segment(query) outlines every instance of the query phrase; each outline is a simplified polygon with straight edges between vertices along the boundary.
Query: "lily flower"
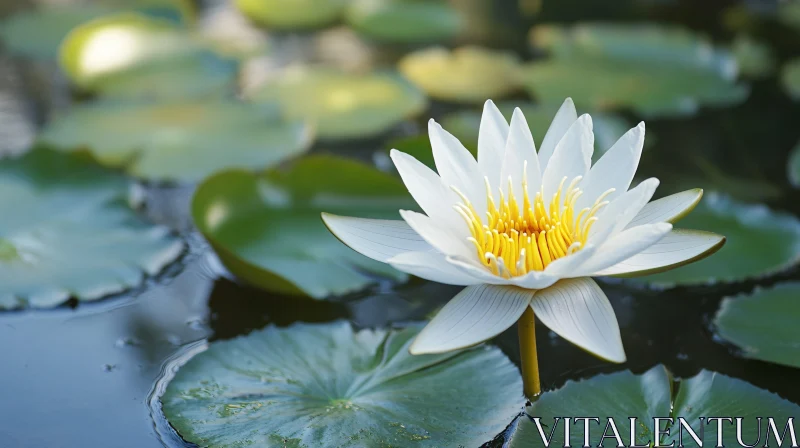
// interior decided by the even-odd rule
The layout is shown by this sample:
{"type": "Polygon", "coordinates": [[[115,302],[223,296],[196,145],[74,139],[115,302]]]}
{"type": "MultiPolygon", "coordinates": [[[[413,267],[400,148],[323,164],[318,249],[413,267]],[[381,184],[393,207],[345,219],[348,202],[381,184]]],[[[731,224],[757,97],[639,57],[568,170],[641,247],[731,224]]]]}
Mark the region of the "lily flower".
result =
{"type": "Polygon", "coordinates": [[[589,114],[578,117],[572,100],[567,98],[555,116],[538,150],[522,112],[516,108],[509,124],[491,100],[485,103],[479,131],[477,159],[454,137],[431,119],[428,127],[437,173],[407,154],[393,149],[390,156],[407,188],[425,214],[401,209],[402,220],[377,220],[323,214],[323,220],[334,235],[356,251],[399,270],[435,282],[466,286],[421,331],[409,349],[412,354],[439,353],[468,347],[490,339],[513,325],[530,309],[541,322],[563,338],[604,359],[620,363],[626,360],[616,316],[605,294],[591,277],[644,275],[675,268],[708,256],[724,244],[725,237],[708,232],[676,229],[671,224],[690,212],[703,196],[700,189],[689,190],[650,202],[659,181],[652,177],[629,189],[640,160],[645,134],[644,122],[626,132],[594,165],[590,164],[595,143],[589,114]]]}

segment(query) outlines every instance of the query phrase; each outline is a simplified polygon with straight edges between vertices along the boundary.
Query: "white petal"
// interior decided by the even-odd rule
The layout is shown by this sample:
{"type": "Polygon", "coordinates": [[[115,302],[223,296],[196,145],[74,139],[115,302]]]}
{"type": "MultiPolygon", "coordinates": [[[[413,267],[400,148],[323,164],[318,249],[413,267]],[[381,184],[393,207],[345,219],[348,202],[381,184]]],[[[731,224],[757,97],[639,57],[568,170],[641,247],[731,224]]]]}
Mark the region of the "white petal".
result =
{"type": "Polygon", "coordinates": [[[606,269],[596,272],[595,275],[614,275],[631,276],[646,275],[673,269],[709,256],[723,246],[725,242],[725,237],[713,233],[695,230],[675,229],[655,244],[635,255],[606,269]]]}
{"type": "Polygon", "coordinates": [[[500,184],[491,184],[492,192],[496,191],[498,186],[508,193],[508,179],[511,178],[513,191],[517,201],[521,202],[523,197],[522,183],[524,171],[527,171],[528,190],[534,194],[541,186],[541,174],[533,138],[522,111],[517,107],[513,113],[505,151],[505,157],[503,161],[502,173],[499,180],[500,184]]]}
{"type": "Polygon", "coordinates": [[[512,278],[511,284],[521,287],[531,289],[543,289],[549,287],[562,278],[567,277],[592,257],[598,248],[590,245],[575,253],[555,260],[546,267],[544,271],[534,271],[519,277],[512,278]]]}
{"type": "MultiPolygon", "coordinates": [[[[631,129],[618,140],[600,159],[590,170],[581,183],[581,189],[585,192],[600,194],[614,187],[615,191],[605,198],[608,200],[612,200],[627,191],[638,167],[645,137],[645,125],[642,121],[638,126],[631,129]]],[[[577,200],[577,210],[591,206],[594,199],[590,194],[585,194],[577,200]]]]}
{"type": "Polygon", "coordinates": [[[454,186],[467,196],[477,210],[485,210],[487,206],[486,200],[485,185],[483,181],[483,176],[474,157],[456,138],[446,131],[433,120],[429,120],[429,135],[431,142],[433,154],[437,170],[445,186],[449,187],[454,186]]]}
{"type": "Polygon", "coordinates": [[[446,255],[461,256],[466,257],[475,256],[475,249],[469,242],[460,235],[441,225],[431,218],[422,214],[413,211],[401,210],[400,215],[413,230],[438,251],[446,255]]]}
{"type": "Polygon", "coordinates": [[[521,287],[522,288],[534,290],[543,289],[549,287],[558,281],[561,278],[550,273],[542,271],[532,271],[525,275],[509,279],[509,284],[521,287]]]}
{"type": "Polygon", "coordinates": [[[591,229],[588,241],[590,244],[600,245],[609,238],[613,237],[616,233],[624,229],[649,201],[652,197],[659,184],[658,178],[649,178],[642,182],[634,188],[626,192],[615,199],[609,204],[597,213],[598,220],[591,229]]]}
{"type": "Polygon", "coordinates": [[[322,218],[325,224],[334,235],[345,244],[361,254],[378,261],[384,262],[397,255],[407,252],[422,252],[435,250],[424,239],[405,222],[400,220],[387,220],[369,219],[341,216],[326,213],[322,213],[322,218]]]}
{"type": "Polygon", "coordinates": [[[479,279],[484,283],[498,285],[506,285],[511,284],[510,280],[501,277],[493,274],[486,266],[482,266],[475,255],[468,257],[451,256],[447,258],[448,261],[466,274],[479,279]]]}
{"type": "Polygon", "coordinates": [[[550,287],[536,293],[531,303],[534,312],[545,325],[563,338],[600,357],[610,361],[620,363],[625,362],[626,358],[622,344],[619,328],[614,311],[605,295],[598,285],[590,278],[565,279],[550,287]]]}
{"type": "Polygon", "coordinates": [[[553,154],[543,172],[543,187],[547,204],[551,197],[556,191],[563,178],[567,178],[566,183],[568,184],[577,176],[585,177],[590,167],[594,143],[594,136],[592,130],[592,121],[590,115],[584,114],[573,123],[556,146],[553,154]]]}
{"type": "Polygon", "coordinates": [[[406,187],[414,199],[427,215],[454,229],[458,229],[460,233],[466,235],[468,229],[463,219],[452,207],[459,202],[458,196],[449,187],[445,186],[438,174],[413,157],[396,149],[392,149],[390,155],[406,187]]]}
{"type": "Polygon", "coordinates": [[[509,131],[509,125],[505,118],[499,110],[491,100],[487,100],[484,107],[480,125],[478,141],[478,164],[481,172],[484,176],[488,177],[492,185],[497,186],[499,181],[503,163],[506,143],[509,131]]]}
{"type": "Polygon", "coordinates": [[[468,347],[481,343],[499,334],[514,324],[529,305],[533,292],[515,287],[488,285],[478,285],[467,287],[446,304],[434,318],[419,334],[409,348],[410,353],[414,355],[440,353],[468,347]]]}
{"type": "Polygon", "coordinates": [[[541,144],[538,155],[541,170],[544,171],[550,159],[554,152],[556,146],[570,127],[578,118],[574,104],[571,98],[567,98],[562,105],[556,114],[541,144]]]}
{"type": "Polygon", "coordinates": [[[636,227],[622,231],[609,241],[599,247],[596,254],[590,259],[569,274],[569,277],[590,276],[597,275],[596,273],[631,257],[645,250],[666,236],[672,229],[672,225],[668,223],[655,223],[636,227]]]}
{"type": "Polygon", "coordinates": [[[629,228],[640,225],[661,222],[666,222],[675,223],[689,213],[700,201],[703,195],[703,189],[688,190],[665,197],[648,203],[642,209],[627,226],[629,228]]]}
{"type": "Polygon", "coordinates": [[[466,274],[463,271],[446,261],[446,257],[442,254],[438,252],[406,252],[393,257],[386,262],[391,266],[403,272],[431,281],[447,284],[465,286],[482,283],[480,280],[466,274]]]}

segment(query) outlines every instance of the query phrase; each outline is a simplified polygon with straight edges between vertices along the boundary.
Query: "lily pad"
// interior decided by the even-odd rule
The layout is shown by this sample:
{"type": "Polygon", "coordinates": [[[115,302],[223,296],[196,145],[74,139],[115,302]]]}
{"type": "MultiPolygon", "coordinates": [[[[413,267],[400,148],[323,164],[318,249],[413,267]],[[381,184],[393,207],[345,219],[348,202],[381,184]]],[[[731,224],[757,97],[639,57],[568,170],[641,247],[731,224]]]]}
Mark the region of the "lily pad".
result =
{"type": "Polygon", "coordinates": [[[498,348],[481,347],[436,355],[411,356],[407,348],[420,329],[413,327],[397,330],[353,330],[350,323],[339,321],[327,324],[298,324],[282,329],[271,326],[243,337],[214,343],[180,367],[161,398],[162,408],[169,422],[185,440],[206,447],[256,446],[265,447],[292,447],[397,446],[439,447],[479,446],[501,432],[521,409],[521,380],[517,370],[498,348]]]}
{"type": "Polygon", "coordinates": [[[305,119],[315,124],[318,138],[332,140],[373,137],[387,131],[404,120],[420,113],[426,108],[427,102],[423,94],[412,85],[397,75],[388,73],[352,74],[326,69],[295,68],[286,71],[281,77],[260,87],[251,95],[255,102],[278,102],[289,119],[305,119]]]}
{"type": "Polygon", "coordinates": [[[785,64],[782,70],[781,77],[781,81],[788,94],[795,100],[800,100],[800,58],[797,58],[790,61],[785,64]]]}
{"type": "Polygon", "coordinates": [[[724,106],[741,102],[748,95],[748,88],[736,82],[737,64],[732,55],[725,50],[714,47],[705,39],[682,29],[643,25],[638,26],[593,24],[564,28],[553,26],[535,27],[531,34],[534,45],[549,51],[549,58],[524,65],[519,71],[519,78],[531,95],[546,103],[559,102],[570,95],[578,106],[591,110],[630,108],[643,115],[650,116],[662,115],[673,116],[693,113],[702,105],[724,106]]]}
{"type": "Polygon", "coordinates": [[[741,75],[755,78],[767,76],[774,71],[776,62],[775,57],[771,49],[766,43],[752,38],[746,35],[738,35],[733,42],[731,50],[738,64],[741,75]]]}
{"type": "Polygon", "coordinates": [[[684,267],[645,277],[640,279],[660,287],[683,285],[709,284],[716,282],[732,282],[761,277],[784,270],[800,261],[800,221],[792,215],[772,210],[763,205],[748,205],[714,193],[706,194],[701,204],[679,222],[679,227],[710,231],[723,235],[727,238],[727,242],[716,255],[684,267]]]}
{"type": "Polygon", "coordinates": [[[751,294],[746,294],[725,298],[721,304],[714,321],[718,334],[724,339],[738,346],[746,357],[800,368],[800,326],[796,325],[800,318],[800,282],[787,282],[764,289],[758,288],[751,294]]]}
{"type": "Polygon", "coordinates": [[[63,42],[60,52],[61,67],[75,85],[85,90],[99,93],[106,96],[145,97],[157,98],[195,96],[228,93],[234,93],[238,65],[234,61],[224,59],[205,49],[185,31],[163,20],[149,18],[139,14],[127,13],[100,18],[76,27],[63,42]]]}
{"type": "Polygon", "coordinates": [[[462,47],[451,51],[443,48],[436,47],[415,52],[406,56],[397,63],[401,73],[434,98],[447,101],[481,104],[488,99],[502,99],[519,88],[515,75],[519,64],[518,59],[513,53],[491,50],[479,47],[462,47]]]}
{"type": "Polygon", "coordinates": [[[192,214],[197,227],[209,241],[226,267],[241,279],[265,289],[290,294],[308,295],[316,299],[353,292],[376,282],[376,275],[404,281],[408,276],[357,253],[339,242],[325,227],[320,217],[321,212],[381,219],[399,219],[398,209],[416,207],[399,179],[357,162],[331,156],[318,155],[299,159],[287,170],[273,169],[261,175],[235,170],[219,173],[205,180],[198,188],[192,201],[192,214]]]}
{"type": "Polygon", "coordinates": [[[236,6],[249,18],[260,25],[273,29],[281,30],[310,29],[322,27],[331,24],[339,19],[348,3],[348,0],[236,0],[236,6]]]}
{"type": "Polygon", "coordinates": [[[106,172],[94,165],[71,155],[37,149],[17,159],[5,160],[0,166],[0,240],[0,310],[27,306],[43,308],[56,306],[73,297],[81,301],[90,301],[140,285],[145,274],[154,275],[179,256],[183,249],[183,243],[169,234],[168,229],[143,222],[127,204],[128,184],[124,177],[106,172]]]}
{"type": "Polygon", "coordinates": [[[414,43],[442,41],[451,39],[458,35],[464,25],[463,19],[453,7],[442,1],[396,0],[354,0],[347,10],[345,17],[348,24],[355,30],[362,35],[379,41],[393,43],[414,43]]]}
{"type": "Polygon", "coordinates": [[[800,188],[800,143],[798,143],[791,152],[789,158],[787,169],[787,173],[791,184],[796,188],[800,188]]]}
{"type": "MultiPolygon", "coordinates": [[[[589,421],[589,446],[616,446],[618,442],[613,438],[613,430],[609,429],[606,440],[602,438],[609,417],[613,418],[623,445],[656,446],[678,446],[682,439],[682,446],[698,446],[686,428],[681,429],[678,418],[684,418],[704,446],[715,446],[717,442],[717,427],[714,421],[704,425],[700,417],[742,417],[742,440],[750,444],[768,431],[765,420],[759,436],[756,417],[772,416],[781,431],[789,417],[796,417],[800,411],[800,406],[741,380],[704,370],[692,378],[674,382],[663,366],[657,366],[642,375],[635,375],[628,371],[598,376],[579,382],[570,381],[561,389],[543,394],[540,399],[527,409],[527,414],[540,419],[544,436],[549,437],[556,417],[560,417],[550,441],[551,446],[564,446],[564,418],[599,416],[600,422],[589,421]],[[656,436],[653,417],[674,418],[672,425],[665,421],[660,424],[662,431],[669,427],[669,435],[656,436]],[[631,428],[630,418],[635,418],[636,427],[631,428]]],[[[526,448],[544,446],[537,425],[529,418],[523,415],[511,440],[508,448],[526,448]]],[[[570,446],[584,446],[583,420],[571,425],[570,446]]],[[[724,446],[733,446],[736,442],[736,427],[726,422],[721,422],[724,446]]]]}
{"type": "Polygon", "coordinates": [[[236,167],[254,169],[265,168],[304,152],[310,146],[310,134],[308,126],[298,121],[288,122],[280,118],[276,108],[233,101],[216,100],[167,101],[158,103],[105,100],[74,107],[48,124],[40,136],[40,140],[56,148],[67,151],[88,150],[103,164],[124,168],[132,175],[150,180],[197,181],[220,169],[236,167]]]}

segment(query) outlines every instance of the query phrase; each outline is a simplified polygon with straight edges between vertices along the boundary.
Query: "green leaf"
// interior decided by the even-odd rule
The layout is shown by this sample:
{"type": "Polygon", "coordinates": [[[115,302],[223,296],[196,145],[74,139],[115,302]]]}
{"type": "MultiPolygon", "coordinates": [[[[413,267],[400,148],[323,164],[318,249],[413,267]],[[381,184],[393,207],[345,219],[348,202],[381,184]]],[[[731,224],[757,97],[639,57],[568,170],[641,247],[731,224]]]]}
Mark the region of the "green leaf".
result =
{"type": "Polygon", "coordinates": [[[74,84],[85,90],[108,96],[137,98],[142,97],[162,99],[167,98],[232,94],[235,89],[237,65],[234,61],[224,59],[207,50],[186,32],[161,19],[154,19],[138,14],[127,13],[100,18],[76,27],[63,42],[60,52],[61,67],[74,84]]]}
{"type": "MultiPolygon", "coordinates": [[[[652,446],[657,442],[653,418],[675,418],[674,423],[661,422],[661,431],[669,425],[670,435],[660,437],[660,446],[668,446],[673,440],[678,447],[680,430],[678,419],[682,416],[704,442],[703,446],[716,446],[716,424],[711,423],[701,428],[701,417],[723,417],[734,416],[743,418],[743,439],[747,444],[756,441],[757,417],[773,416],[781,431],[788,417],[797,415],[800,410],[799,406],[741,380],[704,370],[694,377],[674,383],[663,366],[657,366],[642,375],[634,375],[628,371],[596,376],[587,380],[575,382],[569,381],[563,388],[545,393],[527,409],[527,415],[539,418],[545,436],[549,437],[556,417],[561,417],[555,428],[550,446],[564,446],[564,417],[599,417],[600,423],[589,421],[589,440],[591,446],[616,446],[612,430],[607,431],[608,438],[602,439],[608,418],[613,418],[619,434],[625,446],[637,445],[652,446]],[[630,419],[636,417],[632,441],[630,419]],[[673,389],[677,389],[674,400],[671,400],[673,389]]],[[[536,424],[526,416],[522,416],[511,438],[509,448],[527,448],[544,446],[536,424]]],[[[573,422],[570,431],[570,446],[584,446],[584,434],[583,421],[573,422]]],[[[723,423],[723,439],[726,447],[736,444],[736,431],[734,425],[723,423]]],[[[696,446],[688,431],[683,429],[683,446],[696,446]]],[[[762,436],[767,430],[766,418],[762,426],[762,436]]]]}
{"type": "Polygon", "coordinates": [[[687,266],[666,272],[641,278],[642,280],[661,287],[704,284],[718,282],[732,282],[761,277],[784,270],[797,262],[800,258],[800,222],[795,217],[785,213],[770,210],[765,205],[747,205],[717,194],[706,194],[702,202],[677,225],[682,228],[710,231],[725,236],[727,240],[726,244],[713,256],[687,266]]]}
{"type": "Polygon", "coordinates": [[[781,75],[781,81],[785,89],[792,99],[796,100],[800,100],[800,58],[796,58],[791,60],[784,65],[781,75]]]}
{"type": "Polygon", "coordinates": [[[374,137],[387,131],[404,120],[422,112],[427,105],[424,95],[401,77],[387,73],[376,73],[360,75],[345,73],[327,69],[296,68],[285,72],[280,78],[266,84],[253,93],[252,97],[255,102],[279,102],[286,116],[292,119],[304,119],[316,124],[317,135],[322,139],[333,140],[374,137]]]}
{"type": "Polygon", "coordinates": [[[749,92],[747,87],[736,83],[737,66],[732,56],[722,49],[715,49],[704,39],[680,28],[665,28],[652,25],[629,26],[615,25],[579,25],[570,29],[553,26],[538,26],[531,34],[534,45],[549,51],[549,58],[524,65],[519,71],[519,78],[530,94],[545,103],[562,101],[566,97],[572,97],[578,107],[593,110],[629,108],[645,116],[693,114],[701,105],[729,105],[743,101],[749,92]]]}
{"type": "Polygon", "coordinates": [[[775,69],[776,62],[775,57],[770,47],[762,41],[756,40],[745,34],[739,34],[734,40],[731,49],[733,55],[737,62],[742,75],[755,78],[764,77],[772,73],[775,69]]]}
{"type": "Polygon", "coordinates": [[[789,158],[787,166],[787,174],[789,178],[790,183],[796,188],[800,188],[800,143],[798,143],[791,152],[789,158]]]}
{"type": "Polygon", "coordinates": [[[122,176],[111,174],[73,156],[37,149],[17,159],[5,160],[0,166],[0,214],[3,218],[0,222],[0,308],[37,307],[54,307],[73,297],[83,301],[90,301],[139,285],[144,274],[153,275],[178,257],[184,248],[183,243],[170,235],[168,229],[144,222],[127,206],[128,183],[122,176]]]}
{"type": "Polygon", "coordinates": [[[40,136],[40,140],[56,148],[68,151],[88,149],[98,161],[109,166],[124,167],[131,175],[152,180],[197,181],[218,170],[226,168],[240,168],[259,169],[268,167],[304,152],[310,146],[310,133],[307,125],[297,121],[286,122],[279,117],[276,108],[227,100],[199,100],[151,102],[125,102],[105,100],[74,107],[48,124],[40,136]]]}
{"type": "Polygon", "coordinates": [[[281,30],[310,29],[322,27],[331,24],[339,19],[347,5],[348,0],[236,0],[236,6],[249,18],[260,25],[273,29],[281,30]]]}
{"type": "Polygon", "coordinates": [[[214,248],[223,263],[233,274],[264,289],[291,294],[303,294],[319,299],[331,295],[340,295],[361,289],[376,281],[372,274],[390,277],[401,282],[408,276],[357,253],[338,241],[323,224],[320,214],[326,212],[342,215],[387,219],[399,219],[399,209],[416,208],[403,184],[394,177],[357,162],[330,156],[317,155],[300,159],[291,168],[284,170],[275,169],[258,176],[244,171],[226,171],[210,177],[199,186],[193,199],[192,212],[195,223],[214,248]]]}
{"type": "Polygon", "coordinates": [[[379,41],[393,43],[415,43],[432,42],[448,40],[459,34],[465,24],[456,10],[445,2],[435,1],[400,0],[354,0],[346,11],[345,18],[348,24],[360,34],[379,41]]]}
{"type": "Polygon", "coordinates": [[[413,327],[400,330],[353,330],[349,323],[340,322],[319,325],[297,324],[285,329],[270,327],[236,339],[212,343],[206,351],[196,355],[177,371],[161,399],[164,413],[170,423],[185,440],[204,447],[231,447],[235,446],[332,448],[337,447],[442,447],[479,446],[501,432],[521,409],[521,381],[518,371],[498,349],[485,346],[437,355],[411,356],[407,348],[419,330],[413,327]]]}
{"type": "Polygon", "coordinates": [[[441,100],[466,103],[481,104],[488,99],[500,99],[511,94],[519,87],[515,74],[518,67],[518,59],[513,53],[490,50],[479,47],[462,47],[451,51],[440,47],[421,50],[407,55],[397,63],[401,73],[431,96],[441,100]]]}
{"type": "Polygon", "coordinates": [[[738,346],[746,357],[800,368],[800,327],[796,324],[800,319],[800,283],[790,282],[776,285],[766,289],[757,288],[752,294],[743,294],[723,299],[714,321],[718,334],[724,339],[738,346]]]}

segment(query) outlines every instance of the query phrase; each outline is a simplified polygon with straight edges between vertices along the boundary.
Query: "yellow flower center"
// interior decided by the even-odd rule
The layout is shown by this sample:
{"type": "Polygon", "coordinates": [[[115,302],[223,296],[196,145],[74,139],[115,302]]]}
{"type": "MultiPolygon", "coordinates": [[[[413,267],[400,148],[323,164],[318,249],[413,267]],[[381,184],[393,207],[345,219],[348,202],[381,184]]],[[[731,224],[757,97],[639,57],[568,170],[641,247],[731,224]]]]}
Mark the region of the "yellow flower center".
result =
{"type": "Polygon", "coordinates": [[[462,200],[455,208],[465,220],[472,235],[467,238],[476,248],[479,260],[495,274],[506,278],[524,275],[531,271],[542,271],[555,260],[584,248],[590,230],[595,221],[597,212],[610,202],[604,200],[614,189],[604,192],[594,203],[592,207],[586,207],[575,214],[575,204],[582,191],[576,187],[582,176],[575,177],[565,190],[566,176],[562,179],[558,189],[553,195],[548,205],[545,201],[543,190],[538,191],[532,201],[528,194],[527,163],[524,168],[522,186],[523,196],[521,204],[515,199],[510,176],[506,199],[501,188],[499,195],[499,206],[495,204],[488,178],[485,178],[487,197],[486,225],[484,224],[468,198],[456,188],[452,187],[462,200]]]}

